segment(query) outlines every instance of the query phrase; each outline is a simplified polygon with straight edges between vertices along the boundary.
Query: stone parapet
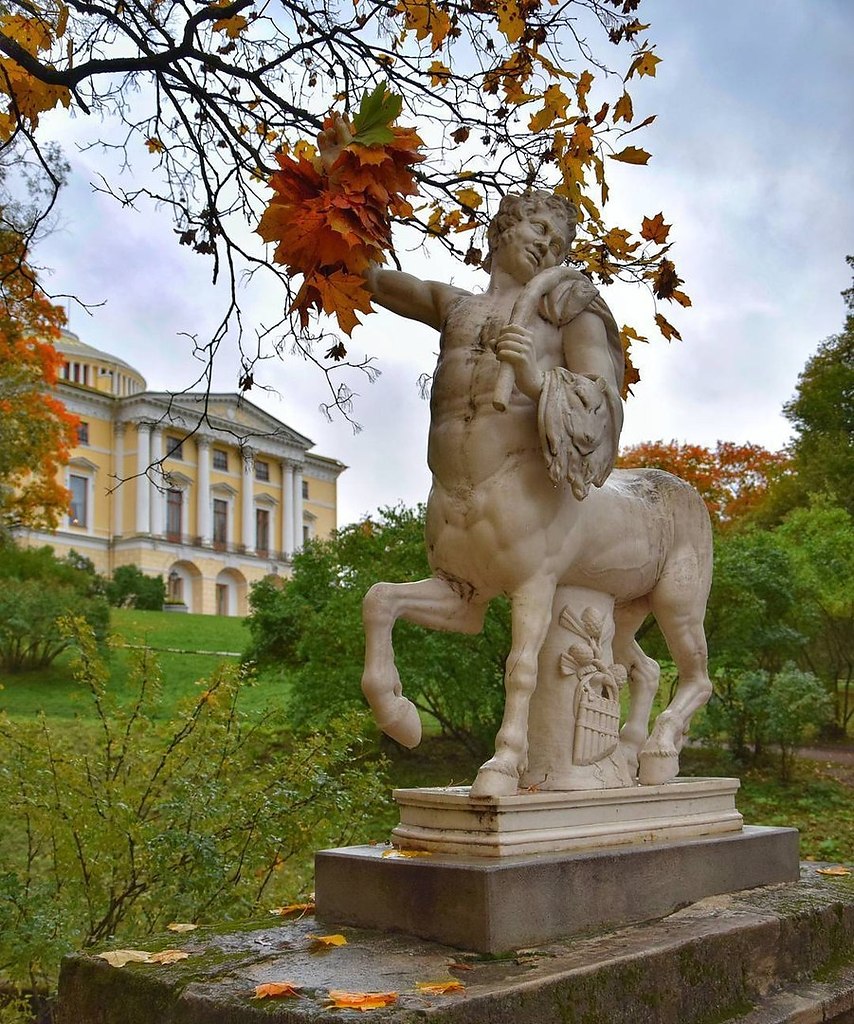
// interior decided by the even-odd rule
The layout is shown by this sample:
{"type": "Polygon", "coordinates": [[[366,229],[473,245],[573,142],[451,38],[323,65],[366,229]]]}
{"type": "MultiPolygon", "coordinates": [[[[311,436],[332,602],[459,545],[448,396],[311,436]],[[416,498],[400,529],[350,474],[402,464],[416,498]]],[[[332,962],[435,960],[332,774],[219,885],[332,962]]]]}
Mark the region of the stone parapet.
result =
{"type": "Polygon", "coordinates": [[[169,967],[134,963],[117,970],[90,953],[67,956],[62,968],[58,1024],[256,1024],[261,1021],[288,1024],[335,1024],[369,1017],[373,1024],[644,1024],[808,1024],[849,1020],[854,1007],[854,883],[851,878],[824,877],[805,864],[799,881],[705,899],[657,921],[518,950],[500,958],[463,952],[405,936],[343,928],[347,944],[322,953],[312,952],[312,937],[326,926],[310,918],[288,924],[223,931],[201,929],[177,941],[175,934],[145,946],[148,950],[179,944],[191,956],[169,967]],[[397,991],[397,1002],[367,1015],[328,1008],[328,990],[397,991]],[[253,998],[255,985],[287,980],[299,987],[299,997],[260,1001],[253,998]],[[418,991],[418,983],[458,979],[465,987],[458,995],[430,996],[418,991]]]}

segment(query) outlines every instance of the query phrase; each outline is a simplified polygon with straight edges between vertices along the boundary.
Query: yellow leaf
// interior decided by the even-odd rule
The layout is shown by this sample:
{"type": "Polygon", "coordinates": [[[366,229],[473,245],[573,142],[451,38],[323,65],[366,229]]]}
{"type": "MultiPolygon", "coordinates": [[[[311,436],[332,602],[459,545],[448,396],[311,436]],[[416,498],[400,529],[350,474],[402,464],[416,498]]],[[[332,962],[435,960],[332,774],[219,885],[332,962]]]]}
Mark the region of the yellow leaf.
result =
{"type": "Polygon", "coordinates": [[[451,74],[450,69],[440,61],[433,61],[428,70],[431,77],[431,85],[442,85],[447,82],[451,74]]]}
{"type": "Polygon", "coordinates": [[[256,986],[255,991],[255,998],[260,999],[267,998],[298,997],[301,986],[297,985],[292,982],[272,982],[256,986]]]}
{"type": "Polygon", "coordinates": [[[432,0],[399,0],[396,11],[404,15],[406,28],[415,31],[417,40],[422,41],[429,35],[431,39],[431,49],[433,53],[441,47],[451,28],[450,16],[432,0]]]}
{"type": "Polygon", "coordinates": [[[585,70],[582,73],[575,87],[579,107],[585,114],[588,110],[586,97],[594,80],[594,76],[589,71],[585,70]]]}
{"type": "Polygon", "coordinates": [[[636,71],[639,76],[645,76],[655,77],[657,64],[661,62],[660,58],[650,51],[645,51],[637,56],[630,67],[627,78],[631,78],[636,71]]]}
{"type": "Polygon", "coordinates": [[[840,865],[839,865],[827,868],[817,868],[816,872],[823,875],[834,876],[846,876],[852,874],[851,870],[840,865]]]}
{"type": "Polygon", "coordinates": [[[164,145],[157,137],[150,137],[146,139],[146,146],[150,153],[160,153],[164,151],[164,145]]]}
{"type": "Polygon", "coordinates": [[[633,104],[630,95],[625,91],[615,105],[614,110],[614,123],[623,120],[630,124],[633,118],[633,104]]]}
{"type": "Polygon", "coordinates": [[[97,954],[97,957],[101,958],[108,962],[111,966],[120,968],[129,963],[146,963],[150,962],[150,953],[146,951],[127,949],[120,949],[97,954]]]}
{"type": "Polygon", "coordinates": [[[542,109],[534,113],[529,122],[530,131],[537,133],[546,129],[557,119],[564,119],[571,101],[557,84],[548,87],[543,95],[544,105],[542,109]]]}
{"type": "Polygon", "coordinates": [[[417,982],[416,987],[420,993],[435,995],[441,995],[453,993],[457,993],[465,991],[465,985],[456,979],[451,979],[447,981],[433,982],[417,982]]]}
{"type": "Polygon", "coordinates": [[[315,909],[315,902],[303,902],[275,908],[270,910],[269,913],[276,916],[288,916],[297,913],[301,915],[313,913],[315,909]]]}
{"type": "Polygon", "coordinates": [[[620,331],[620,337],[623,342],[623,347],[626,348],[631,341],[647,342],[648,340],[645,336],[641,336],[634,328],[628,325],[624,325],[620,331]]]}
{"type": "Polygon", "coordinates": [[[315,950],[327,948],[332,948],[342,946],[347,944],[346,938],[340,934],[333,934],[323,936],[311,935],[307,936],[312,940],[311,948],[315,950]]]}
{"type": "Polygon", "coordinates": [[[525,21],[521,11],[519,0],[499,0],[497,7],[499,29],[511,44],[517,42],[523,34],[525,27],[525,21]]]}
{"type": "Polygon", "coordinates": [[[610,158],[626,163],[638,165],[645,165],[649,161],[651,154],[644,150],[632,146],[628,146],[619,153],[610,155],[610,158]]]}
{"type": "Polygon", "coordinates": [[[214,22],[212,26],[213,31],[224,32],[232,39],[236,39],[246,28],[248,24],[247,19],[241,15],[235,15],[229,18],[220,19],[214,22]]]}
{"type": "Polygon", "coordinates": [[[670,300],[675,301],[684,307],[690,307],[692,304],[690,297],[685,293],[678,289],[673,291],[669,298],[670,300]]]}
{"type": "Polygon", "coordinates": [[[459,202],[463,205],[473,209],[478,208],[483,202],[482,197],[474,189],[466,188],[457,191],[456,196],[459,202]]]}
{"type": "Polygon", "coordinates": [[[679,331],[667,321],[662,314],[656,312],[654,319],[665,339],[669,341],[673,338],[677,340],[682,340],[679,331]]]}
{"type": "Polygon", "coordinates": [[[186,951],[175,949],[167,949],[150,955],[148,962],[153,964],[168,965],[189,958],[190,954],[186,951]]]}
{"type": "Polygon", "coordinates": [[[56,37],[60,38],[64,35],[67,25],[69,13],[69,9],[65,4],[60,2],[56,30],[56,37]]]}
{"type": "Polygon", "coordinates": [[[431,857],[433,854],[427,851],[411,850],[401,850],[394,849],[383,852],[382,857],[394,859],[410,859],[426,857],[431,857]]]}
{"type": "Polygon", "coordinates": [[[330,990],[328,996],[332,1008],[356,1009],[362,1011],[380,1008],[391,1005],[397,1001],[398,996],[397,992],[351,992],[340,990],[330,990]]]}
{"type": "Polygon", "coordinates": [[[198,925],[190,923],[171,923],[167,926],[167,930],[178,933],[184,933],[193,931],[197,929],[198,925]]]}
{"type": "Polygon", "coordinates": [[[0,31],[34,56],[38,51],[50,48],[52,41],[52,37],[46,21],[41,18],[30,18],[19,15],[6,15],[0,18],[0,31]]]}

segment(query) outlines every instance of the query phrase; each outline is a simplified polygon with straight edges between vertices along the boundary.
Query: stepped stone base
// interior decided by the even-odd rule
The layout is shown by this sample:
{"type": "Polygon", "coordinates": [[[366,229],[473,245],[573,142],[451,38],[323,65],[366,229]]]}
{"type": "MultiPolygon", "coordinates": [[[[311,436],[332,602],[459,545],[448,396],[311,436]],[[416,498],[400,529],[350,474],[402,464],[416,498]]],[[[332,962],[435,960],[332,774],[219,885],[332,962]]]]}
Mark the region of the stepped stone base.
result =
{"type": "Polygon", "coordinates": [[[605,848],[656,841],[669,841],[741,831],[743,820],[735,805],[735,795],[740,783],[737,778],[678,778],[665,785],[563,792],[529,792],[516,796],[470,800],[468,787],[397,789],[393,795],[400,808],[400,823],[392,832],[392,843],[401,849],[492,857],[605,848]]]}
{"type": "Polygon", "coordinates": [[[363,1018],[373,1024],[608,1024],[844,1024],[850,1024],[854,1010],[854,877],[820,876],[813,865],[804,865],[800,881],[704,899],[663,919],[517,951],[499,960],[399,935],[343,928],[348,943],[322,954],[311,952],[311,934],[324,933],[329,923],[308,918],[288,924],[262,923],[229,931],[201,929],[186,936],[167,935],[142,945],[149,950],[179,945],[192,955],[171,966],[132,964],[117,970],[90,953],[67,956],[62,967],[57,1024],[334,1024],[363,1018]],[[365,1014],[328,1009],[328,990],[394,991],[399,995],[394,1005],[365,1014]],[[253,998],[255,985],[288,980],[301,988],[297,998],[258,1001],[253,998]],[[417,983],[457,979],[465,988],[459,994],[425,995],[417,983]]]}
{"type": "Polygon", "coordinates": [[[719,836],[566,853],[499,857],[469,857],[452,854],[431,854],[411,858],[382,846],[351,847],[317,853],[315,857],[317,914],[330,922],[401,932],[484,953],[499,953],[524,945],[537,945],[580,932],[659,917],[704,897],[793,880],[798,877],[798,835],[795,829],[746,827],[743,831],[719,836]]]}

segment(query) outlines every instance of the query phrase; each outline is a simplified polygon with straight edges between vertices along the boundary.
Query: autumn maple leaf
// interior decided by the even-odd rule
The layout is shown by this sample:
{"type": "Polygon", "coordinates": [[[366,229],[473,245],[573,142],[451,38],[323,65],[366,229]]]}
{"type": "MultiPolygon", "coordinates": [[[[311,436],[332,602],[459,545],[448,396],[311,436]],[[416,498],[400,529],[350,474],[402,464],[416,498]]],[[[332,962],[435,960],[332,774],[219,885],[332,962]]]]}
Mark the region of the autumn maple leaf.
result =
{"type": "Polygon", "coordinates": [[[285,267],[288,278],[302,274],[303,280],[289,311],[298,313],[302,328],[306,328],[313,311],[336,315],[340,329],[349,335],[360,321],[356,313],[373,311],[364,275],[370,265],[384,263],[391,246],[391,219],[412,217],[413,209],[405,197],[418,193],[411,167],[424,158],[418,151],[422,143],[414,130],[393,125],[402,103],[382,85],[366,95],[352,123],[337,115],[327,118],[318,141],[319,152],[305,143],[298,145],[293,156],[284,152],[277,154],[279,168],[268,181],[274,193],[256,230],[266,242],[276,244],[272,259],[285,267]]]}

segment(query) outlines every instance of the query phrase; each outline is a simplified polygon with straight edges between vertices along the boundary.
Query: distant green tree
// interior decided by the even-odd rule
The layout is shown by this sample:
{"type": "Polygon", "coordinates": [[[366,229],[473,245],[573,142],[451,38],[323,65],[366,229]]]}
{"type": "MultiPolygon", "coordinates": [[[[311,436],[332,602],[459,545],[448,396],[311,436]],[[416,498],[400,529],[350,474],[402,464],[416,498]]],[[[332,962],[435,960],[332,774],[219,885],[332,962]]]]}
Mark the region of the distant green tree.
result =
{"type": "Polygon", "coordinates": [[[111,580],[107,584],[106,590],[109,603],[115,607],[129,606],[142,610],[161,610],[165,600],[166,592],[165,584],[162,576],[150,576],[145,574],[134,564],[116,567],[111,580]]]}
{"type": "MultiPolygon", "coordinates": [[[[807,505],[811,493],[829,493],[849,514],[854,514],[854,285],[842,293],[847,313],[842,331],[821,343],[800,374],[795,395],[782,409],[796,433],[791,446],[795,472],[779,481],[771,491],[766,506],[759,512],[757,521],[766,525],[778,523],[791,508],[807,505]]],[[[846,261],[854,269],[854,257],[849,256],[846,261]]]]}
{"type": "Polygon", "coordinates": [[[56,558],[51,548],[24,549],[12,544],[0,545],[0,668],[8,672],[19,672],[45,667],[69,646],[70,641],[58,624],[65,615],[78,615],[86,621],[99,639],[106,635],[109,619],[109,607],[99,592],[99,582],[97,576],[69,560],[56,558]]]}
{"type": "MultiPolygon", "coordinates": [[[[424,507],[413,509],[382,508],[375,517],[345,528],[329,540],[313,541],[295,556],[293,578],[282,585],[269,579],[252,586],[248,624],[253,641],[246,655],[267,670],[280,670],[292,684],[288,711],[295,726],[313,728],[346,710],[364,705],[360,684],[364,652],[361,604],[365,593],[376,581],[407,582],[430,576],[424,541],[424,507]]],[[[444,733],[478,756],[486,754],[494,738],[503,706],[503,665],[509,645],[509,613],[506,602],[494,601],[481,634],[474,637],[428,630],[400,621],[395,630],[395,659],[405,691],[424,714],[433,718],[444,733]]]]}
{"type": "Polygon", "coordinates": [[[846,509],[831,502],[827,496],[814,495],[808,507],[793,510],[775,533],[787,552],[795,571],[795,595],[802,615],[809,625],[808,641],[801,650],[798,660],[802,667],[812,672],[824,681],[834,701],[835,720],[840,732],[845,735],[854,716],[854,694],[851,689],[854,678],[854,519],[846,509]]]}

